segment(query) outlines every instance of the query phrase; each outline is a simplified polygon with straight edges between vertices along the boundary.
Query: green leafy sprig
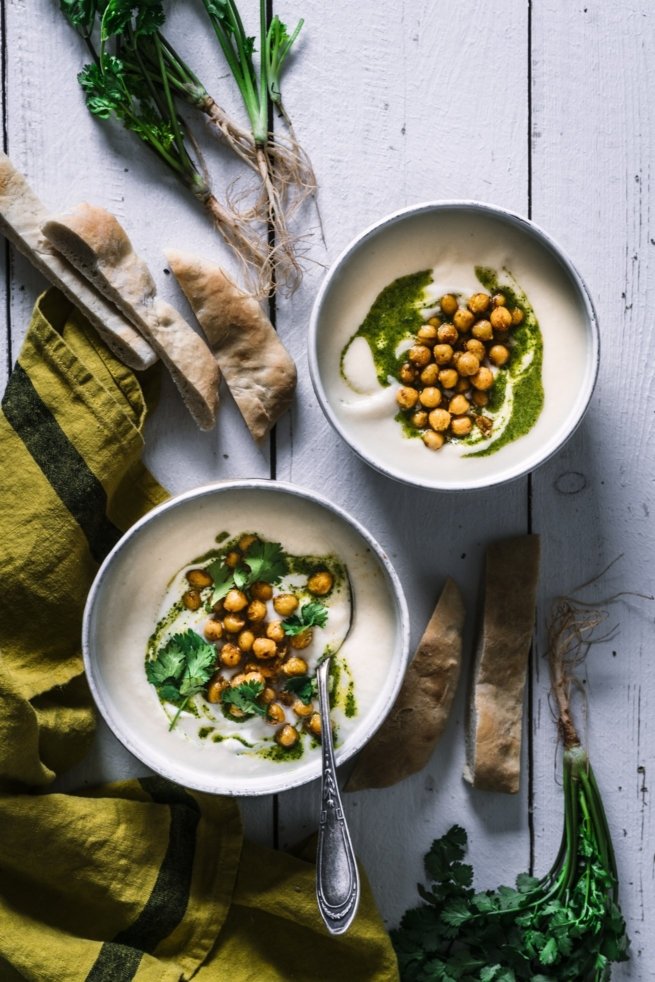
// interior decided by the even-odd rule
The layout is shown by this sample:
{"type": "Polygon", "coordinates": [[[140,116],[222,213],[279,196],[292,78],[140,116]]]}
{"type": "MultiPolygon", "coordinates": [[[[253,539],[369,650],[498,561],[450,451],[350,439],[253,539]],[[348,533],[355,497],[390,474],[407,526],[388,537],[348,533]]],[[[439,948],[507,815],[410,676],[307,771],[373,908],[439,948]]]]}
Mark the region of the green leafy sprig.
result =
{"type": "Polygon", "coordinates": [[[206,570],[214,580],[213,590],[207,606],[211,607],[224,598],[231,589],[245,590],[255,582],[278,583],[288,571],[288,563],[281,544],[257,539],[248,548],[235,568],[228,567],[224,559],[218,559],[208,565],[206,570]]]}
{"type": "Polygon", "coordinates": [[[530,979],[534,982],[560,982],[567,979],[599,982],[608,978],[611,963],[628,960],[626,927],[617,902],[617,878],[612,845],[599,791],[586,753],[579,747],[565,750],[563,780],[565,803],[565,826],[560,850],[551,871],[540,879],[521,873],[514,889],[506,886],[475,893],[472,867],[462,862],[466,847],[466,833],[457,825],[435,842],[424,860],[426,872],[433,882],[430,888],[418,887],[424,905],[406,912],[398,929],[391,932],[403,982],[419,982],[460,980],[486,982],[513,982],[530,979]]]}
{"type": "Polygon", "coordinates": [[[262,682],[246,680],[238,685],[224,689],[221,698],[221,704],[224,710],[230,706],[234,706],[244,713],[246,717],[252,717],[253,715],[266,716],[266,708],[257,701],[263,692],[265,686],[262,682]]]}
{"type": "Polygon", "coordinates": [[[180,715],[192,697],[201,692],[213,674],[216,666],[216,649],[196,632],[190,630],[173,635],[159,651],[155,659],[146,661],[146,676],[149,682],[154,685],[161,700],[177,705],[177,711],[170,724],[169,729],[173,729],[180,715]]]}
{"type": "Polygon", "coordinates": [[[307,675],[290,677],[286,682],[285,689],[295,695],[307,706],[318,694],[318,687],[316,677],[307,675]]]}
{"type": "Polygon", "coordinates": [[[328,615],[328,609],[325,605],[318,601],[312,601],[303,604],[298,613],[289,616],[282,621],[282,626],[286,635],[291,636],[295,636],[315,626],[322,628],[326,626],[328,615]]]}

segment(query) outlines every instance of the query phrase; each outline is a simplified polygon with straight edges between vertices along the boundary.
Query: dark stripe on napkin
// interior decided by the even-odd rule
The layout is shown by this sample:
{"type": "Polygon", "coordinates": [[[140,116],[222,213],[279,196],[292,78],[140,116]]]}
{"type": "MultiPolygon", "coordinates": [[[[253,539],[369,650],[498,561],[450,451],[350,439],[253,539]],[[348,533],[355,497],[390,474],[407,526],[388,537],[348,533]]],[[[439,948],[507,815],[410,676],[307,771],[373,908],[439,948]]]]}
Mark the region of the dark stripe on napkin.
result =
{"type": "Polygon", "coordinates": [[[170,821],[168,846],[151,894],[146,904],[133,924],[118,933],[112,941],[104,944],[85,982],[129,982],[133,979],[143,953],[152,954],[159,943],[169,936],[183,918],[188,904],[194,858],[196,849],[196,833],[200,815],[199,806],[193,797],[180,788],[161,778],[141,778],[140,784],[156,803],[170,805],[170,821]]]}
{"type": "Polygon", "coordinates": [[[63,503],[72,514],[87,538],[91,553],[97,562],[101,562],[120,538],[121,532],[106,518],[107,497],[102,485],[91,471],[78,451],[71,443],[55,418],[41,399],[24,369],[17,363],[9,380],[2,403],[5,416],[63,503]]]}

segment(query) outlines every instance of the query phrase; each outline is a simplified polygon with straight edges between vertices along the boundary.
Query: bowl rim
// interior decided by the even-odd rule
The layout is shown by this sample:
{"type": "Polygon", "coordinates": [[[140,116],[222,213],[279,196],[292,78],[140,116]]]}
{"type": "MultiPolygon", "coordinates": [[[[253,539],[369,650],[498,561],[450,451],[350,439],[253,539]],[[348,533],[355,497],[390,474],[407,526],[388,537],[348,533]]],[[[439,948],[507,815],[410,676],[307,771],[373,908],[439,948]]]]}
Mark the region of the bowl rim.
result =
{"type": "Polygon", "coordinates": [[[315,394],[327,421],[355,455],[374,469],[395,481],[422,489],[454,493],[498,486],[528,475],[556,455],[576,432],[588,410],[598,377],[600,361],[600,335],[596,310],[589,290],[585,281],[563,247],[537,223],[521,214],[506,208],[473,199],[445,199],[425,201],[398,209],[372,223],[350,241],[331,264],[320,286],[311,310],[308,334],[308,368],[315,394]],[[438,477],[433,480],[416,479],[377,460],[352,443],[331,405],[321,381],[318,354],[319,321],[325,297],[344,263],[368,241],[385,228],[408,218],[432,211],[440,212],[457,209],[473,212],[482,212],[517,226],[548,249],[569,275],[583,304],[591,344],[589,362],[582,390],[583,403],[577,416],[563,433],[562,439],[548,452],[533,462],[519,463],[495,476],[479,478],[457,484],[442,482],[438,477]]]}
{"type": "Polygon", "coordinates": [[[140,746],[115,718],[103,694],[103,687],[94,668],[91,629],[103,585],[110,568],[123,550],[144,528],[161,515],[182,505],[187,501],[225,492],[253,489],[286,493],[308,500],[331,512],[362,537],[381,565],[386,575],[395,607],[399,653],[393,657],[391,664],[396,664],[394,683],[373,723],[360,737],[350,741],[345,754],[343,746],[335,749],[336,764],[340,765],[360,751],[386,719],[398,695],[409,660],[411,630],[408,605],[400,579],[385,550],[362,524],[340,506],[314,491],[288,482],[262,478],[253,478],[212,482],[183,492],[154,507],[131,526],[108,553],[96,573],[85,602],[82,624],[82,652],[86,678],[96,707],[113,734],[137,760],[158,774],[178,784],[197,791],[228,796],[255,797],[282,792],[308,783],[320,776],[321,762],[318,754],[309,775],[294,775],[294,769],[281,773],[282,779],[275,786],[258,789],[238,786],[226,787],[220,781],[184,780],[182,774],[183,764],[170,768],[145,756],[140,746]]]}

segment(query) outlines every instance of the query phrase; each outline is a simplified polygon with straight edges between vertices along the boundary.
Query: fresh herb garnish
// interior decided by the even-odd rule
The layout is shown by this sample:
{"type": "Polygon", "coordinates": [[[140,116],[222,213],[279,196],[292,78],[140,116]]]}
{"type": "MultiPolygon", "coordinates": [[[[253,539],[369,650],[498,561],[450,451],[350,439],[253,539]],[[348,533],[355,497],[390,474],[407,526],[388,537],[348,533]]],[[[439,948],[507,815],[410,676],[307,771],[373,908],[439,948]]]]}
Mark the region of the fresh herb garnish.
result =
{"type": "Polygon", "coordinates": [[[248,548],[242,561],[233,572],[236,586],[241,589],[250,585],[255,582],[278,583],[288,571],[288,563],[281,545],[279,543],[269,542],[257,539],[248,548]]]}
{"type": "Polygon", "coordinates": [[[225,597],[232,588],[243,590],[257,582],[277,584],[288,571],[288,563],[281,544],[257,539],[247,549],[236,568],[228,567],[223,559],[218,559],[208,565],[205,570],[212,576],[214,582],[212,593],[207,605],[209,608],[225,597]]]}
{"type": "Polygon", "coordinates": [[[325,627],[328,616],[328,608],[323,604],[317,601],[313,601],[303,604],[298,614],[293,614],[283,620],[282,625],[285,632],[288,636],[294,636],[299,634],[312,627],[325,627]]]}
{"type": "Polygon", "coordinates": [[[179,707],[168,729],[172,730],[179,717],[191,698],[202,690],[213,674],[216,663],[216,649],[193,630],[173,635],[158,653],[156,658],[146,662],[146,678],[156,688],[160,698],[179,707]]]}
{"type": "Polygon", "coordinates": [[[247,716],[259,715],[266,716],[266,707],[261,705],[257,700],[264,691],[264,683],[256,681],[244,681],[238,685],[225,689],[221,696],[221,703],[222,707],[235,706],[247,716]]]}
{"type": "Polygon", "coordinates": [[[288,679],[285,685],[285,689],[291,692],[295,695],[306,705],[310,703],[318,694],[317,682],[315,676],[301,675],[303,676],[295,676],[288,679]]]}

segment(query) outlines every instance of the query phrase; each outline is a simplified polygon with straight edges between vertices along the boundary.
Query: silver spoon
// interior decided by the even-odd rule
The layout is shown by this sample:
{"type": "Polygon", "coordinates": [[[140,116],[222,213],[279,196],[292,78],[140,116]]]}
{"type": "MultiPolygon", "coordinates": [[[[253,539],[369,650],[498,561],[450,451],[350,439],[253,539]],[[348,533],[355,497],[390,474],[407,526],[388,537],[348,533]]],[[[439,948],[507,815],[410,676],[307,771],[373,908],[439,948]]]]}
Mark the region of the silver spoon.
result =
{"type": "Polygon", "coordinates": [[[316,890],[319,911],[330,933],[337,935],[347,931],[357,911],[360,892],[360,881],[353,848],[343,809],[338,786],[330,719],[330,705],[328,689],[329,668],[331,660],[344,643],[352,625],[354,609],[352,591],[348,580],[350,599],[350,621],[346,632],[339,645],[324,654],[316,672],[321,723],[322,780],[321,785],[321,811],[318,833],[316,890]]]}

